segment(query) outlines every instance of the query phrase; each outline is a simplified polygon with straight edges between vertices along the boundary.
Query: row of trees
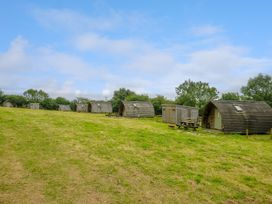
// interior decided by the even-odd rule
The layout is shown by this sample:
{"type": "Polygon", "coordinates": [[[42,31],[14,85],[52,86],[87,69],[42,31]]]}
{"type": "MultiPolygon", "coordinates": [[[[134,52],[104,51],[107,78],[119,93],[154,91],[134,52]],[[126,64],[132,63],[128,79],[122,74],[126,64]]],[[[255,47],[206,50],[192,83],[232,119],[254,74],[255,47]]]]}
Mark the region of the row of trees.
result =
{"type": "MultiPolygon", "coordinates": [[[[169,103],[174,103],[191,106],[198,107],[202,113],[204,106],[211,100],[219,99],[228,100],[247,100],[266,101],[272,107],[272,79],[270,75],[259,74],[258,76],[249,79],[247,85],[241,88],[241,94],[234,92],[223,93],[220,98],[217,89],[204,82],[196,82],[188,80],[176,87],[176,92],[177,96],[175,100],[170,100],[161,95],[151,98],[147,95],[142,94],[138,94],[126,88],[121,88],[115,91],[111,100],[114,112],[117,112],[122,100],[133,101],[135,100],[140,101],[150,101],[154,106],[156,115],[162,114],[162,104],[169,103]]],[[[58,97],[54,99],[49,97],[47,93],[41,90],[29,89],[22,94],[24,95],[6,95],[0,90],[0,104],[5,101],[9,101],[14,105],[18,107],[25,107],[29,103],[40,103],[44,109],[52,110],[56,110],[60,104],[69,105],[71,106],[72,110],[75,110],[76,104],[82,102],[87,102],[91,100],[84,98],[80,98],[70,101],[62,97],[58,97]]]]}

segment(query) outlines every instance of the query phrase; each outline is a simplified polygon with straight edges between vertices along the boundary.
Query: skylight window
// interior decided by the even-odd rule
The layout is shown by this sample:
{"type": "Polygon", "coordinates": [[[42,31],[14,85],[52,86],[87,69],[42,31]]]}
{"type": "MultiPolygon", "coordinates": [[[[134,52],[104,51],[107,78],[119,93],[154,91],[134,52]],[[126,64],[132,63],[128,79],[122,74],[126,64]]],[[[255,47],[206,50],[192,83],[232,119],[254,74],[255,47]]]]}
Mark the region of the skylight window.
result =
{"type": "Polygon", "coordinates": [[[235,109],[239,112],[242,112],[243,110],[240,106],[236,105],[234,105],[235,109]]]}

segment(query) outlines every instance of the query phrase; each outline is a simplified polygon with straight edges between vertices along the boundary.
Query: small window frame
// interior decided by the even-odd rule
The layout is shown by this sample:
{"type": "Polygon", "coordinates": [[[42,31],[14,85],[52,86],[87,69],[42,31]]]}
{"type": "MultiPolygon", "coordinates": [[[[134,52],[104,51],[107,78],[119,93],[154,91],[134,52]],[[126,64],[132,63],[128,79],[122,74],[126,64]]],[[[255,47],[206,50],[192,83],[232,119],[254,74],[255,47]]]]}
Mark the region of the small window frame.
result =
{"type": "Polygon", "coordinates": [[[239,112],[243,112],[243,108],[242,110],[241,106],[237,105],[233,105],[236,111],[239,112]]]}

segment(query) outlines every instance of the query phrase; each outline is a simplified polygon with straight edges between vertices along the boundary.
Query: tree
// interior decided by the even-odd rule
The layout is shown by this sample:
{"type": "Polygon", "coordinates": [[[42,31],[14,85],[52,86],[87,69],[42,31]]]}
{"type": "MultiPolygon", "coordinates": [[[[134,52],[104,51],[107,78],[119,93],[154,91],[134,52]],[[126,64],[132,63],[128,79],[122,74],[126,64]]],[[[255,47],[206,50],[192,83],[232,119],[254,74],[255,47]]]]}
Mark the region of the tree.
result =
{"type": "Polygon", "coordinates": [[[239,93],[235,92],[226,92],[228,93],[223,93],[221,97],[222,100],[241,100],[241,95],[240,97],[239,93]]]}
{"type": "Polygon", "coordinates": [[[140,94],[134,94],[136,93],[128,95],[125,99],[127,101],[149,101],[149,99],[148,95],[140,94]]]}
{"type": "Polygon", "coordinates": [[[62,97],[57,97],[55,100],[56,103],[60,105],[70,105],[70,101],[62,97]]]}
{"type": "Polygon", "coordinates": [[[165,104],[174,103],[174,101],[171,101],[169,100],[165,97],[161,95],[157,95],[155,98],[151,98],[151,102],[153,105],[155,110],[155,114],[157,115],[161,115],[162,113],[162,104],[165,104]]]}
{"type": "Polygon", "coordinates": [[[113,96],[111,100],[113,109],[113,112],[118,112],[119,107],[121,103],[121,101],[125,100],[129,95],[135,94],[134,92],[128,89],[123,88],[119,88],[121,89],[114,91],[114,92],[113,96]]]}
{"type": "Polygon", "coordinates": [[[27,103],[27,102],[24,96],[18,95],[6,95],[5,98],[5,100],[9,101],[11,103],[15,106],[18,107],[24,107],[27,103]]]}
{"type": "Polygon", "coordinates": [[[241,91],[244,95],[246,97],[249,99],[250,99],[258,101],[266,101],[271,107],[272,105],[272,77],[268,75],[263,74],[259,74],[258,76],[249,79],[247,85],[242,87],[241,90],[241,91]]]}
{"type": "Polygon", "coordinates": [[[73,100],[70,102],[70,106],[73,111],[76,111],[76,104],[81,103],[88,103],[91,101],[87,98],[81,97],[77,97],[77,98],[73,100]]]}
{"type": "Polygon", "coordinates": [[[55,99],[49,98],[47,98],[42,101],[40,103],[43,108],[49,110],[57,110],[58,108],[58,104],[57,104],[55,99]]]}
{"type": "Polygon", "coordinates": [[[40,103],[44,100],[50,97],[49,96],[49,95],[45,92],[41,90],[29,89],[28,90],[23,93],[23,94],[28,102],[33,102],[40,103]]]}
{"type": "Polygon", "coordinates": [[[2,104],[5,100],[5,96],[3,91],[1,89],[0,92],[0,104],[2,104]]]}
{"type": "Polygon", "coordinates": [[[190,80],[187,80],[182,84],[177,87],[176,88],[177,98],[176,96],[176,101],[178,104],[191,106],[196,107],[200,109],[200,114],[202,114],[204,106],[211,100],[218,98],[218,92],[216,88],[214,87],[210,87],[208,83],[203,82],[199,81],[200,82],[194,82],[189,79],[190,80]]]}

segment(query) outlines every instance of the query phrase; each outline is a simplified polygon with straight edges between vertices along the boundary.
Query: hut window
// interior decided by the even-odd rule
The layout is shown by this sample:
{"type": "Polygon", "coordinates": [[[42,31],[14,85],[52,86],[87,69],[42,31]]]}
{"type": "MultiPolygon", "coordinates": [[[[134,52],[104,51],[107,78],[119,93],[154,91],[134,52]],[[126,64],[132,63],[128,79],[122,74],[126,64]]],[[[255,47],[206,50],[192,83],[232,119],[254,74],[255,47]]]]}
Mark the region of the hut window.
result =
{"type": "Polygon", "coordinates": [[[234,105],[235,109],[239,112],[242,112],[243,110],[240,106],[236,105],[234,105]]]}

